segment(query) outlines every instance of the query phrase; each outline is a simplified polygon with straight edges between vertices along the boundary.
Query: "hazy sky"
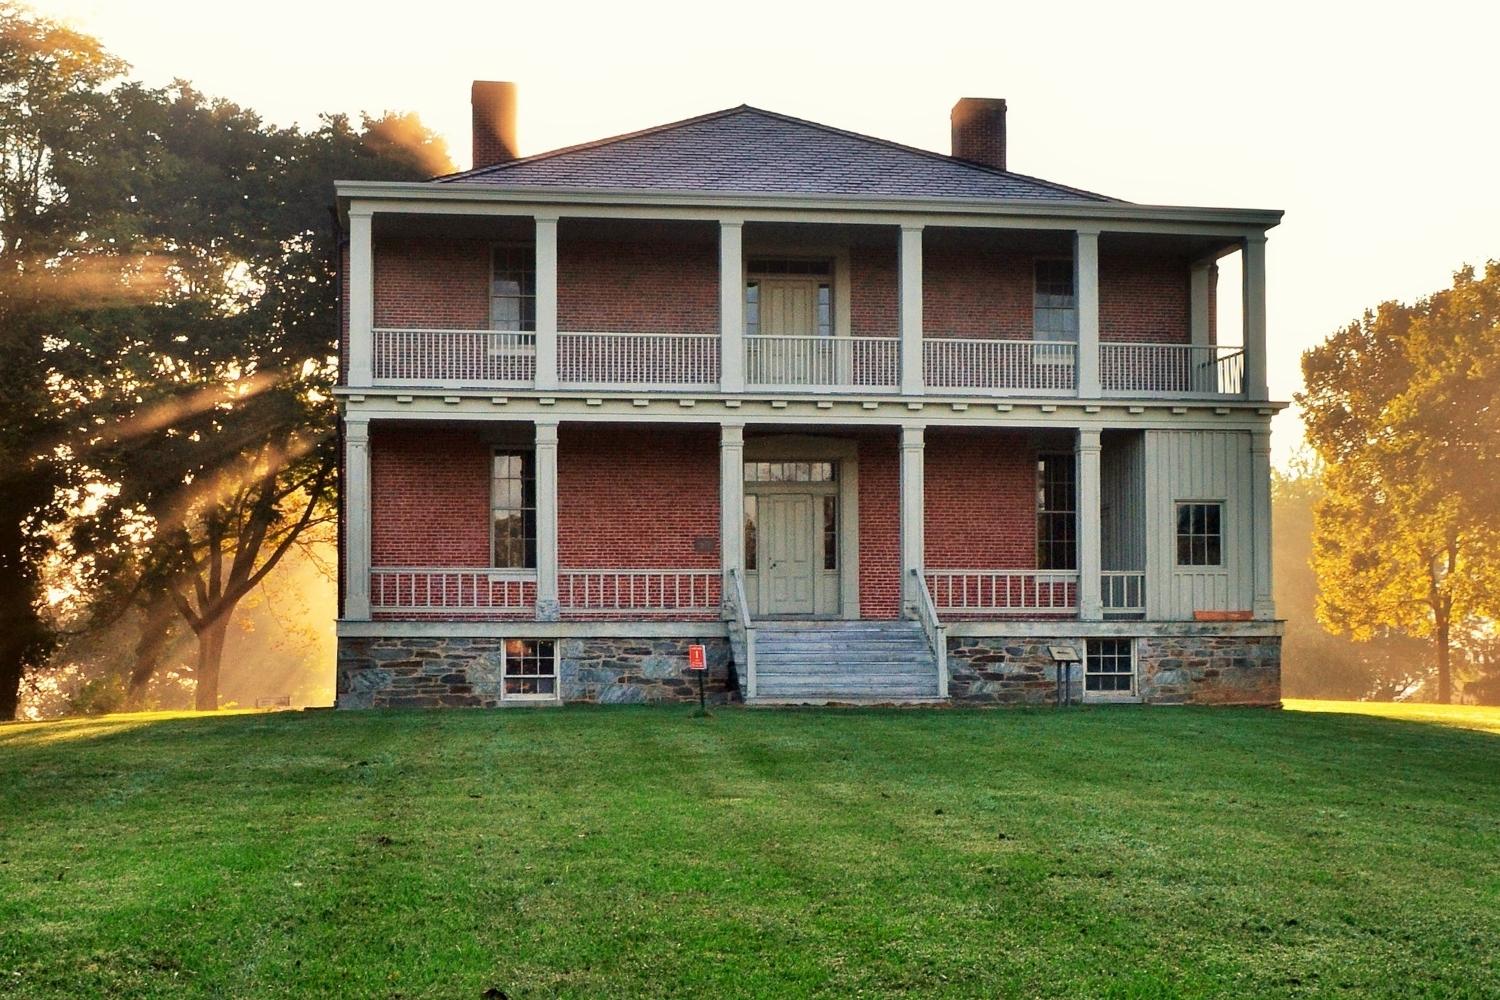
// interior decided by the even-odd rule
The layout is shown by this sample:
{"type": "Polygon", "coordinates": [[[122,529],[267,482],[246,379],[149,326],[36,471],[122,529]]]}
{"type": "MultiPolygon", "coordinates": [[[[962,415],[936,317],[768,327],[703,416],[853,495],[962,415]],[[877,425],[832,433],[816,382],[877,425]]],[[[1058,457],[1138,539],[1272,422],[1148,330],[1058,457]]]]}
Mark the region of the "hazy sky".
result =
{"type": "MultiPolygon", "coordinates": [[[[475,78],[518,82],[520,145],[526,154],[746,103],[947,153],[948,111],[959,96],[1005,97],[1009,102],[1009,156],[1012,169],[1138,202],[1280,208],[1288,214],[1268,242],[1271,387],[1279,399],[1299,387],[1299,352],[1382,299],[1413,298],[1447,285],[1454,268],[1500,255],[1500,131],[1493,126],[1500,3],[1405,4],[1293,2],[1039,4],[637,3],[328,3],[261,0],[250,6],[183,0],[36,0],[35,8],[97,35],[149,84],[184,77],[204,91],[253,107],[273,122],[310,124],[323,111],[413,110],[448,139],[457,163],[469,165],[468,83],[475,78]]],[[[1294,417],[1282,415],[1276,433],[1280,459],[1297,437],[1294,417]]]]}

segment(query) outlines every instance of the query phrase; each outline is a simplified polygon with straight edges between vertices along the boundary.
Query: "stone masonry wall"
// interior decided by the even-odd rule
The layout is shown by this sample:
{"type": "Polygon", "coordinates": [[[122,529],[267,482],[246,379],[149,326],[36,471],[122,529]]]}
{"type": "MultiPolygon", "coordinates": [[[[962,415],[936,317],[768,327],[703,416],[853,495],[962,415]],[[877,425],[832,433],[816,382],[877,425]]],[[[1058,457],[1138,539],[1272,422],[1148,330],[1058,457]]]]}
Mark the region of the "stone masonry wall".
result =
{"type": "MultiPolygon", "coordinates": [[[[1204,704],[1273,706],[1280,705],[1281,638],[1277,636],[1196,635],[1143,636],[1136,640],[1137,691],[1141,702],[1159,704],[1204,704]]],[[[1055,635],[1018,638],[949,637],[948,643],[949,693],[954,702],[977,704],[1053,704],[1056,697],[1057,669],[1046,647],[1061,643],[1082,644],[1077,637],[1055,635]]],[[[1083,693],[1081,668],[1074,667],[1074,700],[1083,693]]]]}
{"type": "MultiPolygon", "coordinates": [[[[336,704],[338,708],[451,707],[496,707],[502,704],[503,639],[462,637],[393,637],[342,637],[338,641],[336,704]]],[[[684,638],[566,638],[557,640],[559,682],[564,702],[637,703],[691,702],[697,699],[697,681],[687,668],[688,646],[696,640],[684,638]]],[[[708,668],[704,681],[710,702],[723,703],[737,698],[727,639],[705,640],[708,668]]]]}

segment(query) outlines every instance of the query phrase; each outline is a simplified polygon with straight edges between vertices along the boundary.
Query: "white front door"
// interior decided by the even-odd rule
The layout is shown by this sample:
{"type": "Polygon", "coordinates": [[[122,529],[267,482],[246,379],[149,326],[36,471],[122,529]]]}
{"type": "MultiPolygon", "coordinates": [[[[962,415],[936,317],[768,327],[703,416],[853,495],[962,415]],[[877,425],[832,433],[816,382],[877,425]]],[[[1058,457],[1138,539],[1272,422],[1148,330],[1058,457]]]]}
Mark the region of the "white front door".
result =
{"type": "Polygon", "coordinates": [[[760,496],[760,551],[759,555],[761,592],[760,613],[767,616],[788,615],[812,615],[815,611],[815,575],[816,571],[815,498],[810,494],[768,493],[760,496]]]}
{"type": "Polygon", "coordinates": [[[772,336],[813,336],[818,332],[817,321],[818,282],[814,280],[780,278],[759,280],[761,293],[760,316],[760,334],[772,336]]]}

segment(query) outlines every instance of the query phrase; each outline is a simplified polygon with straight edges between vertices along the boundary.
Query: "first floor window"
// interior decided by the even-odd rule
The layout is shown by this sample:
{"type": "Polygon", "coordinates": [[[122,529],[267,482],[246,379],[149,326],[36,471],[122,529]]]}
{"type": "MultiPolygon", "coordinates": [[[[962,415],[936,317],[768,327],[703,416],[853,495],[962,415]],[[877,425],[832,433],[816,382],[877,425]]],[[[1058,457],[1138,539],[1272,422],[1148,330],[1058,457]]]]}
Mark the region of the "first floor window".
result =
{"type": "Polygon", "coordinates": [[[836,495],[826,494],[822,498],[823,569],[835,571],[838,567],[838,503],[836,495]]]}
{"type": "Polygon", "coordinates": [[[533,452],[529,450],[503,450],[495,452],[493,459],[491,504],[493,543],[493,566],[501,568],[536,568],[536,490],[533,452]]]}
{"type": "Polygon", "coordinates": [[[512,639],[506,641],[504,656],[504,697],[522,699],[546,699],[555,697],[557,692],[557,673],[554,640],[534,640],[512,639]]]}
{"type": "Polygon", "coordinates": [[[758,510],[758,497],[754,494],[745,494],[744,499],[744,564],[747,572],[757,570],[758,510]]]}
{"type": "Polygon", "coordinates": [[[1075,463],[1073,455],[1060,453],[1039,455],[1037,466],[1037,569],[1076,569],[1076,496],[1075,463]]]}
{"type": "Polygon", "coordinates": [[[1088,639],[1086,654],[1085,685],[1086,692],[1104,695],[1129,695],[1133,693],[1134,673],[1133,640],[1124,638],[1088,639]]]}
{"type": "Polygon", "coordinates": [[[1222,502],[1178,502],[1176,510],[1177,566],[1222,566],[1222,502]]]}

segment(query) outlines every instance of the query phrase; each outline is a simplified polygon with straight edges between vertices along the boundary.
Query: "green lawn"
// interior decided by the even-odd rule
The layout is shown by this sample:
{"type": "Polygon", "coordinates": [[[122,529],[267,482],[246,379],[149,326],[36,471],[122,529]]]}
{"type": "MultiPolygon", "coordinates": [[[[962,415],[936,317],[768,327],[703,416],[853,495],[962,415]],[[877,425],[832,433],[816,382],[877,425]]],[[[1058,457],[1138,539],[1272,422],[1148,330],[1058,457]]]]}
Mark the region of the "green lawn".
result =
{"type": "Polygon", "coordinates": [[[1062,711],[724,711],[699,721],[685,708],[293,714],[136,718],[0,727],[0,996],[368,996],[387,997],[764,995],[1169,996],[1500,996],[1500,735],[1449,725],[1327,712],[1121,708],[1062,711]]]}

